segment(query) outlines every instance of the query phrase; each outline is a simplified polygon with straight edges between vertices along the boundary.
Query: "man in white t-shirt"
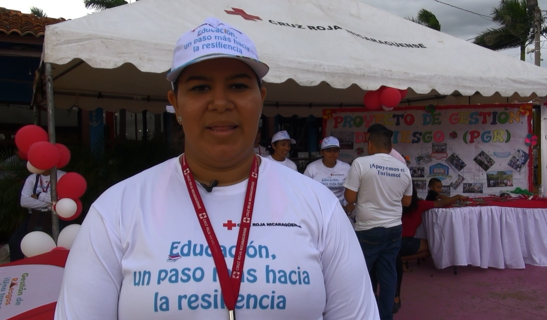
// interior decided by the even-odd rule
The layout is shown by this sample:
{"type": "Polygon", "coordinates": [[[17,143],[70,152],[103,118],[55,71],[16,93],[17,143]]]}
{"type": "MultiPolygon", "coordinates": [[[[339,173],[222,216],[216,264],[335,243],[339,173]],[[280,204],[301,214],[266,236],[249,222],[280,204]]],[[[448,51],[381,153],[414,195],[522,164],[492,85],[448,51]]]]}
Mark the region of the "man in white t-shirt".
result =
{"type": "MultiPolygon", "coordinates": [[[[391,139],[393,135],[393,131],[381,124],[373,124],[368,128],[367,133],[369,134],[373,132],[378,132],[385,131],[387,135],[388,134],[390,139],[391,139]]],[[[400,161],[404,164],[406,164],[406,160],[405,159],[398,151],[393,148],[392,147],[388,155],[390,155],[400,161]]]]}
{"type": "Polygon", "coordinates": [[[396,270],[396,259],[401,244],[402,228],[401,222],[402,206],[410,205],[412,193],[412,180],[407,166],[388,154],[391,150],[391,139],[387,131],[379,131],[370,133],[368,147],[368,156],[355,159],[352,165],[345,183],[345,199],[349,202],[357,202],[356,210],[356,222],[354,226],[357,233],[366,262],[369,273],[375,267],[377,279],[380,285],[380,294],[377,300],[381,319],[393,319],[392,312],[397,277],[396,270]]]}

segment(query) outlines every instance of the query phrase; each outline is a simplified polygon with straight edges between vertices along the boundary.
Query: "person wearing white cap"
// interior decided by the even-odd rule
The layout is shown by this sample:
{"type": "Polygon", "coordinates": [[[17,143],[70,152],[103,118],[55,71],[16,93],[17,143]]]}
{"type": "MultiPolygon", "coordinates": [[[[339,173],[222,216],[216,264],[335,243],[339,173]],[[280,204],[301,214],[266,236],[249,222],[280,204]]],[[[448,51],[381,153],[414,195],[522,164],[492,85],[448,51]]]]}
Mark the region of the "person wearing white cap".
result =
{"type": "Polygon", "coordinates": [[[253,145],[266,93],[260,81],[268,71],[268,66],[259,60],[253,42],[241,31],[214,18],[208,20],[184,34],[176,44],[171,71],[166,75],[174,88],[168,92],[168,98],[185,133],[185,150],[183,154],[142,172],[110,188],[93,203],[72,245],[66,265],[55,316],[56,320],[75,319],[190,319],[194,320],[213,319],[263,320],[286,319],[379,319],[370,280],[365,272],[356,273],[365,263],[358,241],[336,197],[319,183],[254,154],[253,145]]]}
{"type": "Polygon", "coordinates": [[[278,132],[274,134],[272,138],[271,145],[274,150],[274,153],[265,157],[266,158],[274,161],[275,162],[297,171],[297,165],[291,160],[287,158],[292,144],[296,144],[296,140],[291,139],[287,131],[283,130],[278,132]]]}
{"type": "Polygon", "coordinates": [[[304,174],[309,177],[320,182],[331,190],[339,200],[345,211],[348,213],[352,212],[355,206],[353,203],[348,204],[344,197],[345,188],[343,185],[350,169],[350,165],[344,162],[338,160],[340,153],[340,144],[338,139],[332,136],[328,136],[323,139],[321,143],[321,151],[322,158],[310,163],[306,168],[304,174]]]}

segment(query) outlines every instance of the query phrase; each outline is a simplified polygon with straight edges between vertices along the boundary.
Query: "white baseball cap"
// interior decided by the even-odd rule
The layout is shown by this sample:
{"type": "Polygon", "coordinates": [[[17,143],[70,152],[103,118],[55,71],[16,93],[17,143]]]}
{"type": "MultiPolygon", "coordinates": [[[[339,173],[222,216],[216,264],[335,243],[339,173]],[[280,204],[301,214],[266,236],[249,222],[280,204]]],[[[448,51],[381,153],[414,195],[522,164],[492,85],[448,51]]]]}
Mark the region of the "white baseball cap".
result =
{"type": "Polygon", "coordinates": [[[335,147],[340,148],[339,140],[336,137],[330,136],[323,138],[321,145],[321,150],[335,147]]]}
{"type": "Polygon", "coordinates": [[[202,24],[182,35],[175,46],[171,68],[167,75],[167,80],[174,83],[184,68],[192,64],[206,60],[218,58],[232,58],[240,60],[250,66],[261,80],[269,71],[269,67],[264,63],[259,60],[255,46],[251,39],[247,37],[244,33],[221,21],[215,18],[207,18],[202,24]]]}
{"type": "Polygon", "coordinates": [[[290,140],[291,144],[296,144],[296,141],[293,139],[291,139],[287,131],[285,130],[277,132],[273,135],[271,143],[273,144],[274,143],[277,141],[284,140],[290,140]]]}

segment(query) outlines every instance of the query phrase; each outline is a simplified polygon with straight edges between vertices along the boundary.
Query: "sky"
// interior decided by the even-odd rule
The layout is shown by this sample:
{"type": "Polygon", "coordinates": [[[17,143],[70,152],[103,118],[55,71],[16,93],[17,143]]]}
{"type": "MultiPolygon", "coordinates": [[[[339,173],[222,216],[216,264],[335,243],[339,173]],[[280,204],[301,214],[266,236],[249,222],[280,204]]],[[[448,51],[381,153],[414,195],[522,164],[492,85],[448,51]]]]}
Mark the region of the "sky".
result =
{"type": "MultiPolygon", "coordinates": [[[[402,17],[415,17],[420,9],[426,9],[435,14],[441,25],[441,31],[456,37],[466,40],[471,39],[483,30],[498,27],[496,24],[484,17],[443,4],[433,0],[360,0],[361,2],[402,17]]],[[[31,6],[39,7],[50,17],[72,19],[87,15],[95,11],[86,9],[83,4],[83,0],[0,0],[0,7],[18,10],[24,13],[29,13],[31,6]]],[[[438,0],[482,15],[490,15],[493,8],[499,4],[499,0],[438,0]]],[[[501,52],[519,60],[519,49],[509,49],[501,52]]],[[[538,0],[541,9],[547,10],[547,0],[538,0]]],[[[527,62],[534,63],[533,52],[525,57],[527,62]]],[[[547,44],[541,52],[542,56],[547,55],[547,44]]],[[[542,66],[547,67],[547,57],[542,66]]],[[[547,39],[543,38],[542,46],[547,39]]]]}

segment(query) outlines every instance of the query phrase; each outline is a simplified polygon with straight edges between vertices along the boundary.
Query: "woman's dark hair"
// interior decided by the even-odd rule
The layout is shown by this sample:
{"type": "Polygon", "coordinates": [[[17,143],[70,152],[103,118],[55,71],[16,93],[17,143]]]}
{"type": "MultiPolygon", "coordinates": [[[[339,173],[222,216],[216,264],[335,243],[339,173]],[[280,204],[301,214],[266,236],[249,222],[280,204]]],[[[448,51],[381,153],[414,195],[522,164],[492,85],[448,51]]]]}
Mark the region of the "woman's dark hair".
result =
{"type": "Polygon", "coordinates": [[[403,211],[402,214],[405,215],[410,214],[417,209],[419,200],[416,187],[413,181],[412,183],[412,195],[411,204],[407,207],[403,207],[403,211]]]}
{"type": "MultiPolygon", "coordinates": [[[[175,94],[178,94],[178,83],[180,76],[182,73],[181,71],[174,82],[172,82],[172,88],[175,94]]],[[[260,90],[262,87],[262,78],[261,80],[253,69],[253,73],[254,73],[257,80],[258,86],[260,90]]]]}

